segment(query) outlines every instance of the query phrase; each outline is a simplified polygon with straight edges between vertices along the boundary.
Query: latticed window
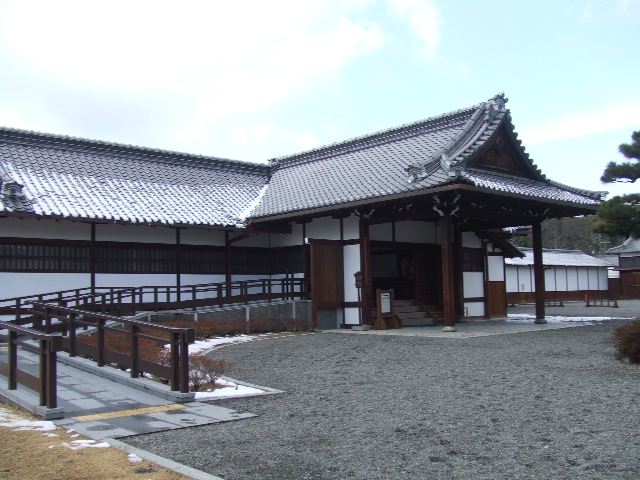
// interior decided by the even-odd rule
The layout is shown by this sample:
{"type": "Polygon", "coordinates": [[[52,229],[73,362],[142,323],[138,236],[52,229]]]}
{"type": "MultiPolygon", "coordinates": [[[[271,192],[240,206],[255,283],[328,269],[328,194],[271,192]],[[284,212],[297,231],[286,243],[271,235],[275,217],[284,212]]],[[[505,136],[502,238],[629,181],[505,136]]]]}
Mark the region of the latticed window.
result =
{"type": "Polygon", "coordinates": [[[479,272],[484,270],[484,265],[483,252],[480,250],[463,250],[463,263],[462,267],[463,271],[472,272],[479,272]]]}
{"type": "Polygon", "coordinates": [[[85,272],[89,271],[90,250],[88,246],[78,245],[68,245],[45,240],[24,242],[8,241],[0,242],[0,271],[25,271],[56,272],[60,271],[71,272],[85,272]]]}
{"type": "Polygon", "coordinates": [[[633,257],[620,257],[620,266],[626,266],[624,267],[631,266],[640,266],[640,256],[637,256],[633,257]]]}

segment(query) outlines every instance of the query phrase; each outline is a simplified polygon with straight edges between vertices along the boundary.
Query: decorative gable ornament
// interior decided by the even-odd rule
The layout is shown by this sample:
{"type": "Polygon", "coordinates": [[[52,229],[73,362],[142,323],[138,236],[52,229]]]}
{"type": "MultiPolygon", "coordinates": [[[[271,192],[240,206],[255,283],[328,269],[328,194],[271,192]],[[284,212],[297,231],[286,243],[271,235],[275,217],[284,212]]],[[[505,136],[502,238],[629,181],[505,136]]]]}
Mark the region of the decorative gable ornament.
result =
{"type": "Polygon", "coordinates": [[[456,136],[451,142],[440,150],[425,162],[418,164],[409,165],[405,170],[408,174],[410,183],[415,183],[425,179],[436,171],[432,167],[438,160],[441,171],[451,178],[460,177],[464,171],[463,161],[480,146],[493,134],[502,121],[507,112],[506,105],[508,99],[504,93],[500,93],[479,106],[477,110],[464,126],[461,134],[456,136]]]}

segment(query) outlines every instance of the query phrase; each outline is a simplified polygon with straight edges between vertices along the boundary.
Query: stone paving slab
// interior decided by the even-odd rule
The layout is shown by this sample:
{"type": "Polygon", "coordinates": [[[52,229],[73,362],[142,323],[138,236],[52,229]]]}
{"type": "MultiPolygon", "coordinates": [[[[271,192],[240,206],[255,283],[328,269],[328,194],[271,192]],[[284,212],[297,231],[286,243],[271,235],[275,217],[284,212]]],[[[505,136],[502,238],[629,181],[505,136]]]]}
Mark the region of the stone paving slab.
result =
{"type": "MultiPolygon", "coordinates": [[[[148,391],[142,391],[106,378],[95,375],[62,362],[58,362],[58,408],[48,417],[61,427],[72,430],[96,440],[101,440],[181,428],[238,420],[253,417],[251,413],[242,413],[207,403],[193,401],[179,404],[148,391]],[[98,418],[87,421],[89,415],[94,415],[98,418]]],[[[0,396],[36,414],[49,410],[38,406],[38,394],[19,384],[18,390],[7,391],[7,379],[0,374],[0,396]]],[[[33,369],[37,367],[35,355],[21,350],[18,363],[21,369],[33,369]]],[[[7,352],[0,352],[0,360],[6,361],[7,352]]]]}

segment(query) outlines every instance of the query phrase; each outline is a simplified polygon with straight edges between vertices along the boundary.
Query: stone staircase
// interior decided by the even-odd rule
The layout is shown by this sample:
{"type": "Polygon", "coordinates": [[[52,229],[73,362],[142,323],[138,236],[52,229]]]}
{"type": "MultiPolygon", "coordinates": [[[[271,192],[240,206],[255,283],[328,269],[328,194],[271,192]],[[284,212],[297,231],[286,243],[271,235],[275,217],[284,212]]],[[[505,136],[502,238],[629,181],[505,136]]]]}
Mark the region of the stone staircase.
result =
{"type": "Polygon", "coordinates": [[[413,300],[395,300],[395,312],[403,327],[406,327],[422,325],[431,325],[441,323],[444,321],[444,314],[441,306],[431,306],[423,305],[413,300]]]}

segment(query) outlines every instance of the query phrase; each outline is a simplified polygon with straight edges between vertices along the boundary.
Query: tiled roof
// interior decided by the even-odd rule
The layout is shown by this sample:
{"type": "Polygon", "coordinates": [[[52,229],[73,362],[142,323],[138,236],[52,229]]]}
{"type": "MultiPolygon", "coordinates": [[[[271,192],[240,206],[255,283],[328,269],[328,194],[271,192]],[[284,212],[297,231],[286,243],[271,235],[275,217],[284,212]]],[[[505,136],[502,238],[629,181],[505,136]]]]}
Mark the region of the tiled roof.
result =
{"type": "Polygon", "coordinates": [[[217,225],[227,226],[238,225],[267,182],[269,166],[265,165],[151,149],[2,128],[0,132],[0,173],[3,185],[0,208],[9,211],[29,211],[40,215],[97,219],[141,223],[217,225]],[[23,186],[21,192],[19,187],[8,189],[10,185],[23,186]]]}
{"type": "Polygon", "coordinates": [[[629,237],[623,244],[610,249],[605,253],[610,254],[635,253],[640,253],[640,238],[635,238],[629,237]]]}
{"type": "MultiPolygon", "coordinates": [[[[589,255],[580,250],[543,249],[543,265],[548,266],[592,267],[612,267],[612,264],[589,255]]],[[[525,256],[521,258],[505,258],[506,265],[523,266],[530,266],[534,264],[533,251],[531,248],[519,247],[519,250],[523,252],[525,256]]]]}
{"type": "Polygon", "coordinates": [[[592,207],[599,205],[603,193],[577,189],[548,180],[540,172],[520,146],[502,94],[486,102],[468,108],[302,153],[272,160],[274,171],[263,198],[250,217],[265,217],[339,205],[398,194],[422,191],[453,183],[465,183],[500,192],[592,207]],[[501,126],[506,128],[520,149],[520,154],[529,171],[528,179],[471,167],[468,165],[490,141],[501,126]]]}
{"type": "Polygon", "coordinates": [[[592,208],[600,203],[601,193],[581,190],[548,180],[539,171],[519,143],[502,94],[478,105],[298,154],[271,160],[270,165],[258,164],[53,135],[0,128],[0,211],[36,213],[40,215],[162,224],[241,225],[248,219],[293,214],[317,208],[338,208],[344,204],[410,193],[428,194],[430,189],[451,184],[467,184],[501,193],[592,208]],[[498,135],[499,130],[507,133],[517,150],[525,176],[516,176],[472,166],[473,162],[498,135]]]}

